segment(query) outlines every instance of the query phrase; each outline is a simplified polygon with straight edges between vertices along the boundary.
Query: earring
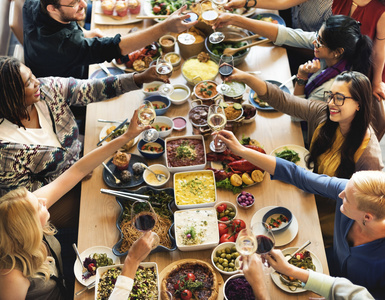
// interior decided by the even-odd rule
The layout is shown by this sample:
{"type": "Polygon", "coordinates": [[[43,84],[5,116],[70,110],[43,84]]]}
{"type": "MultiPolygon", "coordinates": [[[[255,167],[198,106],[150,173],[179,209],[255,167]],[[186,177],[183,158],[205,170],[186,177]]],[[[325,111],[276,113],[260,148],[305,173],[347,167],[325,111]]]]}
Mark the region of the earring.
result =
{"type": "Polygon", "coordinates": [[[366,222],[364,218],[363,220],[362,223],[365,227],[366,226],[366,222]]]}
{"type": "Polygon", "coordinates": [[[334,56],[336,59],[338,55],[336,54],[334,56]]]}

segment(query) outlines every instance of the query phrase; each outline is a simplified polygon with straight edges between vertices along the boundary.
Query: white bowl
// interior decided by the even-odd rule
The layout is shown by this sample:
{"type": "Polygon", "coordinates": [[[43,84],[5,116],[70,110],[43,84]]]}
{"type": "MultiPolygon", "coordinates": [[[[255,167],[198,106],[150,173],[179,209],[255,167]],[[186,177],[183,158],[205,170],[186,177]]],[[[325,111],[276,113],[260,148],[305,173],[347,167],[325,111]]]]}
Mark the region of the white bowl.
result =
{"type": "Polygon", "coordinates": [[[231,220],[236,219],[237,215],[237,209],[236,205],[231,202],[225,201],[220,201],[222,202],[217,202],[215,206],[216,209],[216,211],[218,206],[222,204],[226,204],[228,206],[226,207],[231,207],[235,213],[235,216],[232,218],[230,219],[229,217],[229,221],[221,221],[219,216],[219,212],[217,211],[217,212],[218,222],[226,224],[229,224],[231,220]]]}
{"type": "Polygon", "coordinates": [[[151,126],[155,127],[155,125],[159,125],[164,124],[171,128],[165,131],[157,131],[159,132],[159,136],[160,138],[164,138],[170,135],[173,130],[174,126],[174,122],[169,117],[163,116],[156,116],[156,118],[154,122],[151,126]]]}
{"type": "Polygon", "coordinates": [[[150,165],[148,168],[152,170],[156,173],[157,171],[160,172],[164,173],[166,176],[167,177],[166,180],[160,183],[155,179],[154,181],[149,182],[147,177],[151,175],[151,172],[148,170],[146,168],[143,174],[143,178],[147,185],[154,187],[161,187],[163,186],[169,181],[170,177],[170,173],[167,168],[163,165],[159,164],[153,164],[155,165],[150,165]]]}
{"type": "Polygon", "coordinates": [[[219,241],[219,231],[217,223],[216,214],[215,208],[211,207],[211,208],[196,209],[192,209],[177,211],[176,210],[174,214],[175,230],[175,234],[176,244],[180,251],[193,251],[198,250],[211,249],[218,245],[219,241]],[[196,234],[201,241],[194,244],[187,244],[183,242],[187,231],[191,229],[193,226],[196,230],[196,234]]]}
{"type": "MultiPolygon", "coordinates": [[[[96,272],[95,291],[95,300],[97,300],[98,289],[98,285],[101,277],[106,271],[114,267],[119,267],[122,269],[124,265],[122,264],[118,264],[116,265],[107,266],[103,267],[99,267],[96,272]]],[[[158,290],[158,295],[157,299],[160,300],[160,293],[159,274],[157,264],[154,262],[140,262],[139,267],[149,268],[151,267],[155,267],[156,277],[156,282],[158,290]]]]}
{"type": "Polygon", "coordinates": [[[206,154],[204,138],[202,135],[194,135],[190,136],[184,136],[170,137],[166,138],[165,142],[166,156],[166,166],[168,167],[169,171],[173,173],[178,172],[183,172],[195,170],[201,170],[205,168],[207,162],[206,158],[206,154]],[[167,149],[167,144],[171,141],[175,140],[179,140],[180,139],[196,139],[201,141],[203,145],[203,149],[204,153],[202,155],[203,159],[204,157],[204,162],[200,164],[188,166],[184,166],[174,167],[170,166],[169,161],[169,155],[167,149]]]}
{"type": "MultiPolygon", "coordinates": [[[[227,275],[233,275],[239,272],[240,272],[240,270],[230,271],[231,272],[222,270],[215,264],[214,259],[216,256],[216,252],[227,248],[231,248],[236,245],[235,244],[234,242],[224,242],[226,243],[222,243],[215,247],[211,255],[211,261],[214,267],[221,273],[227,275]]],[[[235,264],[235,259],[237,258],[231,258],[234,259],[234,266],[235,264]]]]}
{"type": "MultiPolygon", "coordinates": [[[[215,181],[214,174],[213,170],[200,170],[198,171],[192,171],[176,173],[175,172],[173,180],[174,184],[175,202],[177,208],[181,210],[185,209],[200,208],[212,207],[216,204],[217,198],[215,181]],[[207,195],[197,195],[193,193],[188,200],[193,200],[184,205],[187,201],[183,201],[180,197],[185,196],[190,197],[187,194],[186,189],[189,187],[183,186],[178,186],[179,178],[183,184],[188,184],[189,180],[188,176],[199,179],[200,175],[203,183],[207,183],[207,181],[211,179],[212,185],[208,186],[201,186],[201,188],[207,195]],[[209,176],[204,178],[203,176],[209,176]],[[215,201],[209,201],[213,199],[215,201]]],[[[216,222],[217,220],[217,215],[215,214],[216,222]]]]}
{"type": "Polygon", "coordinates": [[[255,109],[255,113],[254,116],[253,116],[249,119],[243,119],[242,123],[250,123],[254,122],[255,119],[257,115],[257,112],[255,106],[252,106],[254,105],[248,103],[244,103],[243,105],[242,103],[243,110],[243,114],[245,113],[245,109],[247,108],[251,108],[255,109]]]}
{"type": "Polygon", "coordinates": [[[191,92],[188,86],[184,84],[175,84],[173,85],[174,89],[174,92],[169,96],[168,97],[173,105],[181,105],[187,102],[188,99],[190,98],[191,92]]]}
{"type": "Polygon", "coordinates": [[[151,91],[147,90],[150,89],[155,88],[160,86],[165,83],[164,82],[158,81],[154,81],[149,83],[144,83],[142,89],[143,93],[146,95],[148,95],[159,94],[158,90],[155,91],[151,91]]]}

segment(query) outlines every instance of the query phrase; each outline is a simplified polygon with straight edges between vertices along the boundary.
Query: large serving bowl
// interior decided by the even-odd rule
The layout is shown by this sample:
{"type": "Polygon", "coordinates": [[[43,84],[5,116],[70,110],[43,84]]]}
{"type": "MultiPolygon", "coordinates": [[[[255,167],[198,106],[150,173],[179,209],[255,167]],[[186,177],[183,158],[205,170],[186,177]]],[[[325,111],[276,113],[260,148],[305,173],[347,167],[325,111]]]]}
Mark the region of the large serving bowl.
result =
{"type": "Polygon", "coordinates": [[[199,81],[194,87],[192,93],[195,98],[199,100],[204,104],[210,105],[214,103],[214,99],[218,96],[218,93],[216,89],[218,83],[212,80],[202,80],[204,81],[199,81]]]}
{"type": "MultiPolygon", "coordinates": [[[[124,219],[127,214],[130,214],[130,211],[126,208],[133,203],[132,200],[116,197],[116,200],[120,207],[120,212],[116,222],[116,225],[120,233],[121,237],[119,241],[113,246],[112,251],[116,256],[124,256],[128,254],[128,250],[122,252],[121,248],[124,243],[124,234],[120,226],[121,223],[124,219]]],[[[174,200],[174,192],[173,188],[158,189],[148,186],[144,186],[134,191],[129,191],[130,193],[139,194],[150,194],[159,195],[165,194],[169,195],[170,201],[167,206],[171,216],[171,221],[174,222],[174,217],[171,209],[171,205],[174,200]]],[[[158,245],[151,253],[154,253],[162,251],[172,251],[176,250],[176,245],[173,228],[174,224],[172,223],[167,233],[170,238],[171,242],[171,247],[169,248],[162,245],[158,245]]],[[[155,211],[157,209],[154,207],[155,211]]]]}
{"type": "MultiPolygon", "coordinates": [[[[230,45],[233,49],[237,43],[222,42],[218,44],[214,44],[210,43],[207,36],[205,40],[205,49],[209,54],[211,59],[219,63],[220,57],[223,53],[223,50],[218,52],[216,49],[220,49],[224,47],[224,45],[230,45]]],[[[250,35],[248,32],[242,29],[233,27],[224,27],[226,28],[221,28],[217,30],[223,32],[227,38],[242,38],[250,35]]],[[[234,65],[236,66],[242,63],[250,52],[250,48],[237,52],[234,56],[234,65]]],[[[240,43],[243,45],[250,44],[252,40],[248,40],[240,43]]]]}
{"type": "MultiPolygon", "coordinates": [[[[168,167],[169,171],[173,173],[178,172],[183,172],[195,170],[201,170],[205,168],[207,162],[206,157],[206,153],[204,140],[203,136],[199,135],[194,135],[190,136],[186,136],[168,137],[165,142],[166,146],[165,145],[166,153],[166,166],[168,167]],[[197,153],[197,157],[204,158],[201,163],[198,159],[196,164],[193,160],[193,162],[185,165],[183,163],[178,166],[172,162],[173,158],[174,160],[181,160],[173,157],[173,151],[171,148],[175,147],[175,144],[181,144],[183,140],[191,140],[196,150],[198,147],[195,143],[201,142],[198,144],[203,146],[203,153],[197,153]]],[[[187,159],[185,160],[191,162],[192,160],[187,159]]]]}
{"type": "Polygon", "coordinates": [[[235,243],[233,242],[226,242],[220,244],[213,249],[211,256],[211,261],[214,267],[221,273],[227,275],[233,275],[240,272],[239,270],[235,268],[235,261],[239,254],[236,250],[235,247],[235,243]],[[225,266],[224,268],[222,264],[220,264],[219,258],[226,259],[227,259],[229,264],[226,268],[231,267],[230,271],[226,270],[225,266]],[[225,253],[225,257],[222,257],[222,253],[225,253]],[[234,266],[230,265],[234,263],[234,266]],[[229,255],[231,256],[227,256],[227,254],[229,255]]]}
{"type": "MultiPolygon", "coordinates": [[[[239,289],[244,290],[246,284],[250,289],[250,294],[252,294],[252,289],[250,285],[245,278],[243,273],[240,273],[233,275],[226,280],[224,285],[223,288],[224,299],[227,300],[229,299],[228,296],[228,294],[226,292],[226,287],[231,285],[230,284],[229,282],[233,281],[234,279],[241,278],[243,279],[242,285],[239,286],[239,289]]],[[[232,286],[228,289],[232,292],[235,292],[235,296],[234,294],[232,298],[229,298],[232,299],[237,296],[236,293],[238,286],[232,286]]],[[[239,294],[237,299],[242,299],[240,298],[239,298],[239,294]]]]}
{"type": "Polygon", "coordinates": [[[219,67],[217,62],[213,60],[208,60],[210,61],[204,63],[198,61],[197,56],[192,56],[183,63],[181,70],[182,74],[185,79],[189,84],[194,85],[200,81],[205,80],[213,80],[217,77],[219,67]]]}
{"type": "Polygon", "coordinates": [[[219,232],[217,224],[215,208],[204,208],[200,209],[193,209],[176,211],[174,215],[175,219],[175,235],[177,247],[181,251],[194,251],[214,248],[219,242],[219,232]]]}

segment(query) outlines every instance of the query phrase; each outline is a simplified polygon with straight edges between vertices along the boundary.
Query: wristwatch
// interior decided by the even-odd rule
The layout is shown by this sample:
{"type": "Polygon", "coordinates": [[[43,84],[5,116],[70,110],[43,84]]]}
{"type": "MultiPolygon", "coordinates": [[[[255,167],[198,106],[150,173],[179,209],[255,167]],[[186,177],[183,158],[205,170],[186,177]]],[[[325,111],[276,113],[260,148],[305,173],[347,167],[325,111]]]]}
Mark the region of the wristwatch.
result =
{"type": "Polygon", "coordinates": [[[306,79],[301,78],[297,75],[295,79],[296,83],[301,86],[303,86],[307,84],[308,80],[306,79]]]}
{"type": "MultiPolygon", "coordinates": [[[[249,8],[248,5],[248,4],[250,0],[247,0],[246,1],[244,7],[245,9],[249,8]]],[[[249,7],[256,7],[257,3],[257,0],[252,0],[250,1],[254,1],[254,4],[251,6],[249,7]]]]}

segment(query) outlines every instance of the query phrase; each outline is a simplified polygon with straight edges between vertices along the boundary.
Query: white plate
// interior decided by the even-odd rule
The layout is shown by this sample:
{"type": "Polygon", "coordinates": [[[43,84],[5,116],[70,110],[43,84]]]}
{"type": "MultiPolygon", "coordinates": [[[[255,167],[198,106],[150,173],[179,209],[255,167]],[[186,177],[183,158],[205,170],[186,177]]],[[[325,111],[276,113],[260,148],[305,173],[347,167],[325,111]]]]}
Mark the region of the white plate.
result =
{"type": "MultiPolygon", "coordinates": [[[[296,287],[298,288],[294,291],[290,290],[289,287],[281,282],[280,276],[277,272],[273,272],[269,275],[271,275],[272,279],[277,286],[284,291],[290,293],[294,293],[292,294],[299,293],[307,291],[301,287],[296,287]]],[[[309,251],[312,258],[313,264],[314,264],[316,268],[316,272],[323,273],[323,268],[321,263],[317,256],[315,254],[308,250],[309,251]]],[[[283,250],[282,251],[283,255],[292,254],[299,247],[291,247],[283,250]]]]}
{"type": "MultiPolygon", "coordinates": [[[[294,239],[298,232],[298,222],[296,218],[293,213],[292,217],[292,221],[290,225],[285,231],[277,233],[273,233],[275,240],[275,246],[278,247],[283,246],[289,243],[294,239]]],[[[271,208],[272,209],[278,206],[267,206],[257,211],[253,216],[251,220],[250,225],[256,222],[262,222],[263,217],[267,211],[268,212],[271,208]]]]}
{"type": "MultiPolygon", "coordinates": [[[[97,289],[100,279],[100,277],[108,270],[113,267],[119,267],[122,269],[124,265],[125,264],[119,264],[112,266],[100,267],[97,271],[96,275],[95,288],[95,298],[93,299],[97,300],[97,293],[98,287],[97,289]]],[[[158,267],[156,263],[154,262],[142,262],[138,265],[146,268],[155,267],[156,276],[157,280],[158,296],[156,299],[160,300],[160,291],[159,276],[158,267]]]]}
{"type": "Polygon", "coordinates": [[[306,169],[309,170],[306,165],[305,158],[308,153],[309,155],[309,151],[305,148],[301,146],[292,144],[286,144],[288,145],[283,145],[276,148],[270,153],[270,155],[275,156],[275,152],[276,153],[280,152],[286,149],[294,150],[295,151],[299,154],[300,160],[296,164],[301,167],[306,169]]]}
{"type": "MultiPolygon", "coordinates": [[[[112,249],[108,247],[104,246],[95,246],[87,249],[80,253],[80,256],[83,262],[85,258],[95,253],[106,253],[108,257],[112,259],[114,264],[118,263],[119,262],[119,258],[113,254],[112,249]]],[[[77,258],[74,265],[74,273],[77,280],[82,284],[86,286],[90,284],[95,281],[96,277],[96,275],[92,276],[85,280],[82,279],[82,266],[77,258]]]]}
{"type": "MultiPolygon", "coordinates": [[[[93,16],[94,20],[93,20],[95,24],[108,25],[121,25],[125,24],[136,23],[142,21],[141,19],[137,19],[136,16],[141,14],[142,13],[136,14],[130,14],[129,10],[127,16],[123,17],[116,16],[116,17],[111,16],[103,14],[103,12],[101,6],[101,1],[95,1],[94,0],[93,5],[95,5],[95,12],[93,16]]],[[[141,12],[143,12],[143,5],[141,8],[141,12]]]]}
{"type": "MultiPolygon", "coordinates": [[[[115,123],[108,123],[104,126],[100,132],[99,136],[99,140],[102,140],[107,134],[107,130],[112,126],[117,126],[121,123],[117,122],[115,123]]],[[[132,147],[138,142],[140,134],[134,138],[134,142],[131,147],[132,147]]],[[[104,141],[101,145],[108,143],[107,141],[104,141]]],[[[123,120],[122,121],[123,123],[123,120]]]]}

